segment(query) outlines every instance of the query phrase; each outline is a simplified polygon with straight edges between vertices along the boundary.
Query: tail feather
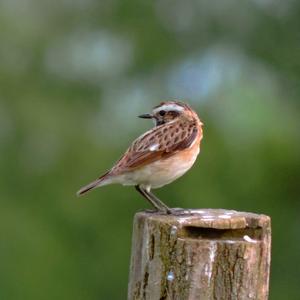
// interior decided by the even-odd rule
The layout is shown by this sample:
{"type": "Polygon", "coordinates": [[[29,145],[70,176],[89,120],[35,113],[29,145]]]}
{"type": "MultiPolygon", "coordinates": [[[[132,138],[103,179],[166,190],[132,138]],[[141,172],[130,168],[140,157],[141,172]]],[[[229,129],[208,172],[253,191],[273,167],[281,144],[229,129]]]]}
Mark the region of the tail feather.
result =
{"type": "MultiPolygon", "coordinates": [[[[103,185],[107,178],[108,173],[107,173],[102,176],[94,181],[83,187],[77,192],[77,196],[81,196],[94,189],[95,188],[96,188],[103,185]]],[[[106,183],[107,185],[107,182],[106,183]]]]}

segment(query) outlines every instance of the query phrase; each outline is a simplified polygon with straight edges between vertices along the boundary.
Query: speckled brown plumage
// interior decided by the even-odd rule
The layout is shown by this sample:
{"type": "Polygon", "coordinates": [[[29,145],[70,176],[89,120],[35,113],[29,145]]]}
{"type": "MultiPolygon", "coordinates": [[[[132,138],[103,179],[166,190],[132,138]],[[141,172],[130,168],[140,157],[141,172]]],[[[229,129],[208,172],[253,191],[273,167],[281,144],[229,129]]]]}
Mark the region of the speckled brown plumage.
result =
{"type": "MultiPolygon", "coordinates": [[[[134,141],[131,147],[126,152],[113,168],[110,173],[114,175],[130,171],[133,169],[138,168],[155,161],[169,157],[177,153],[177,151],[182,150],[189,147],[198,136],[199,130],[195,120],[182,122],[180,120],[173,123],[165,124],[154,128],[134,141]]],[[[202,136],[202,129],[201,134],[202,136]]]]}

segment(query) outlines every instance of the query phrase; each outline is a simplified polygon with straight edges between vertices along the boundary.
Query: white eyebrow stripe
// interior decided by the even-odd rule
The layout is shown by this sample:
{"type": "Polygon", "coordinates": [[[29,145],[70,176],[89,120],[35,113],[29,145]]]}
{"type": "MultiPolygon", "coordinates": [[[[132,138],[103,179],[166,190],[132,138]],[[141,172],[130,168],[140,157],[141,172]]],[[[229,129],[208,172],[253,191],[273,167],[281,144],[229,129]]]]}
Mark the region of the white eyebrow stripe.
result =
{"type": "Polygon", "coordinates": [[[155,113],[161,110],[170,111],[179,111],[179,112],[184,110],[185,109],[181,106],[176,104],[165,104],[161,106],[154,109],[153,112],[155,113]]]}

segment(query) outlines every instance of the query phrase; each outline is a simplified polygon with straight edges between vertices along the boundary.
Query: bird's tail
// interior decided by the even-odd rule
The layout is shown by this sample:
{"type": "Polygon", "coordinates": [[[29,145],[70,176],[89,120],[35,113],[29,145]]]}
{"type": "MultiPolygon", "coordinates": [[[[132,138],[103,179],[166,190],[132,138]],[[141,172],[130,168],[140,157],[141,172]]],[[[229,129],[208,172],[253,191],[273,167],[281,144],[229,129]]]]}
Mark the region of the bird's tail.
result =
{"type": "Polygon", "coordinates": [[[94,181],[83,187],[77,192],[77,196],[81,196],[94,189],[95,188],[108,184],[109,184],[108,175],[109,172],[106,173],[94,181]]]}

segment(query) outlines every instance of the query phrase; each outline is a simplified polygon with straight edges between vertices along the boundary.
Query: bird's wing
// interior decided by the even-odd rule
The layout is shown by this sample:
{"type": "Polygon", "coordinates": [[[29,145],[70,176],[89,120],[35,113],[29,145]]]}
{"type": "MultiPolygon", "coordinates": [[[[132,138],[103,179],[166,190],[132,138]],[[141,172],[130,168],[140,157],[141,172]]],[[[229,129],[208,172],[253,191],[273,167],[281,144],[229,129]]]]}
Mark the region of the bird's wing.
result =
{"type": "Polygon", "coordinates": [[[134,141],[132,145],[115,165],[111,171],[113,174],[119,174],[130,171],[161,159],[169,157],[181,150],[183,150],[191,146],[193,142],[197,137],[198,133],[198,129],[196,123],[186,124],[178,122],[174,123],[166,124],[158,126],[147,132],[134,141]]]}

